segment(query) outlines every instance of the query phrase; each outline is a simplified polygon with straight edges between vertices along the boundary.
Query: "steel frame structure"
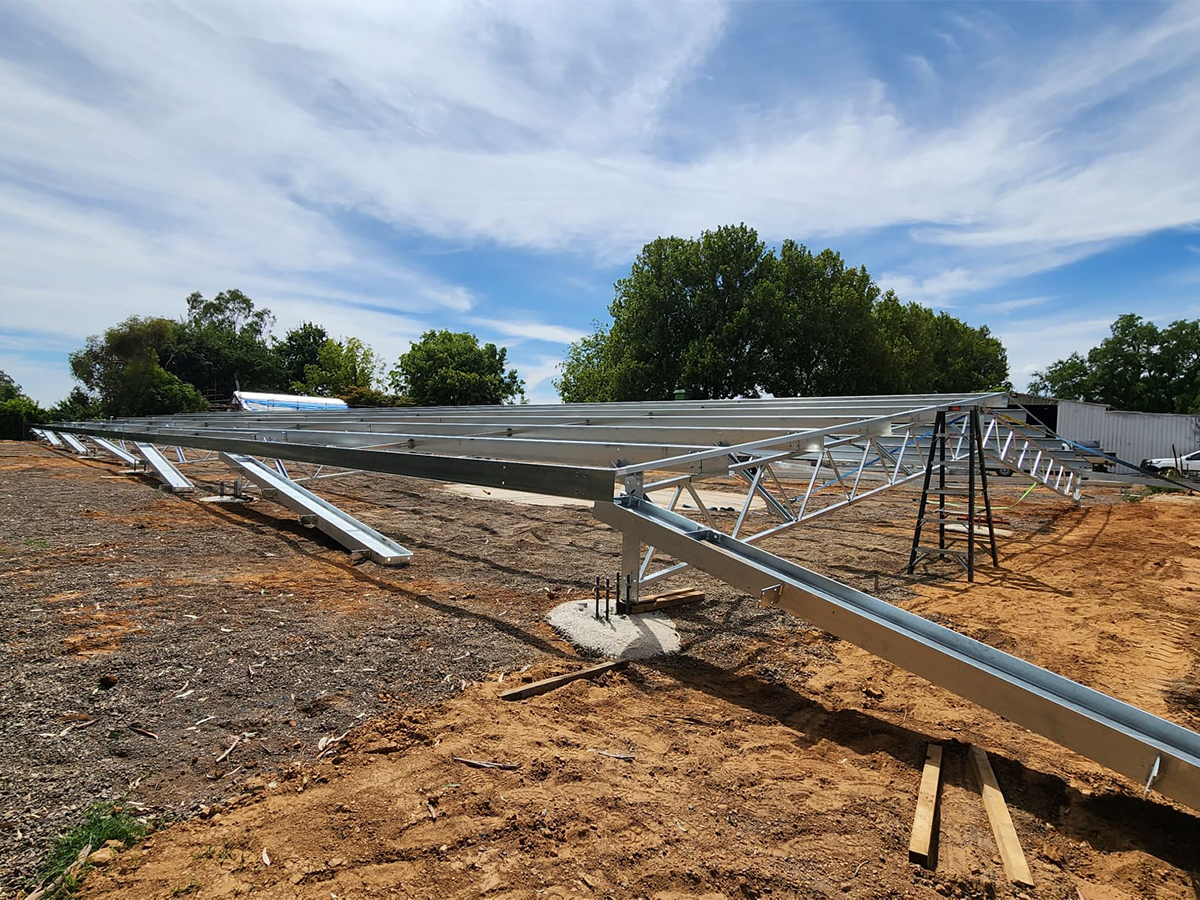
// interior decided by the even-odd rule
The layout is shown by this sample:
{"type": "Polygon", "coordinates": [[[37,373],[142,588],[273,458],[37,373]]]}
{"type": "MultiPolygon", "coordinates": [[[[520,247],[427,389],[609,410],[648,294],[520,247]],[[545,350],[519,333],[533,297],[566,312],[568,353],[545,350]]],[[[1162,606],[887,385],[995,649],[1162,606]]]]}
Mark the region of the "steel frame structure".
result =
{"type": "MultiPolygon", "coordinates": [[[[1003,393],[713,401],[205,414],[74,423],[43,429],[48,441],[69,435],[176,448],[178,462],[187,462],[183,447],[215,454],[278,491],[295,485],[283,461],[317,466],[310,478],[329,477],[322,467],[410,476],[591,500],[595,517],[622,532],[621,576],[636,592],[692,565],[890,661],[1070,747],[1144,784],[1200,810],[1200,736],[788,562],[754,545],[773,535],[924,477],[934,421],[943,412],[948,433],[946,466],[951,469],[969,457],[970,413],[978,409],[983,419],[982,452],[988,467],[1022,475],[1077,503],[1086,463],[1052,434],[1026,424],[1003,393]],[[722,532],[699,495],[697,483],[716,480],[742,485],[741,509],[729,533],[722,532]],[[758,498],[778,521],[749,529],[751,505],[758,498]],[[800,465],[808,486],[796,494],[785,486],[800,465]],[[704,522],[681,516],[678,505],[686,495],[704,522]],[[674,561],[652,571],[655,553],[667,554],[674,561]]],[[[169,469],[157,473],[166,481],[182,474],[160,454],[169,469]]]]}

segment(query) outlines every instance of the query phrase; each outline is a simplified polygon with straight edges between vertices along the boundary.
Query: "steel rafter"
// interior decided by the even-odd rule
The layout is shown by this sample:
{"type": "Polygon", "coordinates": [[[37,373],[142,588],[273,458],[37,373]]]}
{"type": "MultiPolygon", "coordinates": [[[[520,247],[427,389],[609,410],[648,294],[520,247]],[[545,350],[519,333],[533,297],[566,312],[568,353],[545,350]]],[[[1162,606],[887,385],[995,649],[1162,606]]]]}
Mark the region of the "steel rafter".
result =
{"type": "Polygon", "coordinates": [[[1153,788],[1200,811],[1200,735],[960,634],[661,507],[632,494],[610,502],[596,501],[594,515],[622,532],[626,539],[651,544],[762,600],[764,606],[777,607],[982,706],[1008,718],[1135,780],[1147,793],[1153,788]]]}
{"type": "MultiPolygon", "coordinates": [[[[1005,411],[1005,394],[979,394],[543,406],[378,410],[253,414],[229,413],[55,425],[56,431],[132,442],[180,448],[221,453],[254,470],[260,481],[292,488],[286,466],[299,463],[316,467],[308,477],[324,477],[323,467],[403,475],[591,499],[596,517],[622,532],[621,574],[647,585],[690,564],[980,704],[1200,810],[1200,736],[788,562],[754,545],[763,538],[921,477],[932,424],[940,411],[960,432],[971,410],[981,410],[987,434],[980,441],[987,463],[1019,473],[1075,501],[1085,463],[1051,434],[1024,424],[1020,415],[1005,411]],[[733,535],[720,533],[696,486],[714,478],[735,479],[745,490],[733,535]],[[744,536],[756,497],[777,520],[744,536]],[[806,465],[807,489],[789,497],[787,467],[806,465]],[[640,555],[644,544],[678,562],[651,573],[655,550],[640,555]],[[704,525],[676,512],[684,497],[695,503],[704,525]]],[[[947,467],[960,462],[970,453],[965,439],[949,441],[947,467]]],[[[320,500],[307,491],[289,498],[309,511],[320,500]]]]}

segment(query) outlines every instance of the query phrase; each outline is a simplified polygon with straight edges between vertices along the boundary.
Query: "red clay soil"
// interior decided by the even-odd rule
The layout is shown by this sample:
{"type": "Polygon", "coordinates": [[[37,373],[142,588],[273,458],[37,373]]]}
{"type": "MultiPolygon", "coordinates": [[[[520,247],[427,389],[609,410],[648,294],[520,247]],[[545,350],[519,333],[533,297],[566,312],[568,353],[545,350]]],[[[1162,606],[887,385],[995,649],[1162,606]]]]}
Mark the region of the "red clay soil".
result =
{"type": "MultiPolygon", "coordinates": [[[[683,651],[516,704],[498,699],[501,689],[587,665],[541,621],[546,610],[613,565],[620,543],[580,510],[458,498],[427,483],[357,476],[321,485],[320,492],[418,552],[407,570],[358,565],[269,503],[227,509],[160,494],[106,464],[5,444],[0,455],[0,623],[11,679],[0,687],[0,730],[9,750],[0,762],[0,871],[28,875],[36,855],[92,801],[121,794],[167,823],[142,845],[87,873],[81,896],[91,898],[659,897],[1004,897],[1085,900],[1196,898],[1200,884],[1200,818],[1075,754],[840,641],[699,576],[708,601],[675,610],[683,651]],[[964,753],[968,742],[988,750],[1036,881],[1031,889],[1009,884],[964,753]],[[928,742],[946,748],[939,856],[932,872],[908,863],[906,849],[928,742]],[[517,768],[474,768],[453,758],[509,763],[517,768]],[[228,758],[216,759],[236,735],[247,735],[228,758]],[[120,676],[115,688],[96,688],[104,673],[120,676]],[[135,719],[159,739],[128,729],[135,719]]],[[[914,506],[904,492],[893,492],[766,542],[768,549],[1193,729],[1200,728],[1200,501],[1164,495],[1128,504],[1111,491],[1078,510],[1040,493],[1015,506],[1019,486],[1001,484],[996,496],[1015,534],[1001,543],[1001,568],[980,567],[971,586],[949,565],[904,577],[914,506]]],[[[229,473],[196,469],[211,485],[229,473]]]]}
{"type": "MultiPolygon", "coordinates": [[[[834,656],[795,684],[768,684],[750,671],[727,671],[683,655],[516,703],[503,702],[497,676],[432,709],[394,714],[353,732],[334,757],[249,786],[242,797],[210,817],[170,827],[86,882],[88,898],[248,895],[283,898],[454,897],[898,897],[1195,898],[1200,876],[1200,817],[1158,799],[1142,800],[1137,786],[1049,742],[839,641],[834,656]],[[965,770],[965,741],[988,748],[1034,874],[1033,889],[1008,884],[975,786],[965,770]],[[906,851],[925,746],[932,739],[946,744],[940,855],[933,873],[909,864],[906,851]],[[515,769],[475,769],[453,757],[513,764],[515,769]]],[[[905,605],[1194,728],[1198,709],[1187,700],[1196,683],[1200,530],[1197,501],[1163,497],[1136,504],[1107,504],[1063,513],[1046,533],[1023,533],[1005,544],[1002,570],[981,569],[976,586],[953,580],[921,591],[905,605]]],[[[520,681],[572,668],[560,663],[526,672],[520,681]]],[[[830,643],[822,633],[804,632],[800,643],[830,643]]],[[[790,649],[760,641],[765,657],[790,649]]]]}

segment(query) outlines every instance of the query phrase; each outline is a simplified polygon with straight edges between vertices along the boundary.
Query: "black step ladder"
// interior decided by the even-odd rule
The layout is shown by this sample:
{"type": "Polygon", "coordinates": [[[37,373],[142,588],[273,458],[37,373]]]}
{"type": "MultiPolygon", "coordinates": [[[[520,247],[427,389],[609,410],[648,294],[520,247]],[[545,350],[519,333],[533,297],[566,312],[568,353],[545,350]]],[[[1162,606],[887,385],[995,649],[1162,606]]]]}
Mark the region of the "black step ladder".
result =
{"type": "MultiPolygon", "coordinates": [[[[978,471],[993,566],[998,566],[995,533],[983,451],[979,408],[972,408],[966,415],[966,429],[968,470],[966,487],[947,483],[947,444],[951,437],[945,411],[938,411],[935,421],[907,571],[911,576],[917,563],[928,557],[953,559],[965,568],[970,582],[974,581],[976,545],[976,475],[978,471]],[[955,512],[947,507],[947,496],[966,496],[967,503],[966,549],[947,547],[948,542],[962,539],[956,532],[947,533],[947,524],[952,524],[955,512]],[[938,546],[924,545],[920,541],[926,523],[937,525],[938,546]],[[937,497],[936,506],[931,508],[930,495],[937,497]],[[936,486],[931,486],[935,469],[938,477],[936,486]]],[[[955,462],[955,453],[951,449],[950,461],[955,462]]]]}

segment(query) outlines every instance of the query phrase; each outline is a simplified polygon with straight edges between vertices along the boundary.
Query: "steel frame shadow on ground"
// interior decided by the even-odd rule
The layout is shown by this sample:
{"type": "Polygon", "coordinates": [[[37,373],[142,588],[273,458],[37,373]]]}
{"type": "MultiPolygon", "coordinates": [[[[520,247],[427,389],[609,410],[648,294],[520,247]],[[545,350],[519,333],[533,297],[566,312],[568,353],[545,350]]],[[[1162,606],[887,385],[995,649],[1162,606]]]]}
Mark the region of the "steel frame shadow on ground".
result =
{"type": "Polygon", "coordinates": [[[622,578],[645,588],[692,565],[1086,755],[1151,788],[1200,810],[1200,736],[755,548],[759,540],[924,477],[937,416],[944,413],[947,466],[951,471],[981,449],[986,467],[1020,475],[1078,503],[1085,463],[1050,432],[1028,425],[1001,393],[977,394],[370,410],[203,414],[67,424],[45,430],[49,440],[55,432],[177,448],[177,459],[187,461],[182,448],[219,453],[261,474],[271,459],[280,479],[293,484],[282,461],[465,483],[592,500],[596,517],[622,532],[622,578]],[[743,485],[740,512],[729,534],[717,528],[695,486],[713,480],[743,485]],[[751,506],[757,498],[778,521],[745,535],[751,506]],[[703,522],[681,516],[678,505],[685,496],[693,502],[703,522]],[[796,468],[808,475],[805,489],[786,487],[796,468]],[[971,412],[980,412],[982,436],[971,443],[971,412]],[[673,561],[652,570],[656,552],[668,554],[673,561]]]}

